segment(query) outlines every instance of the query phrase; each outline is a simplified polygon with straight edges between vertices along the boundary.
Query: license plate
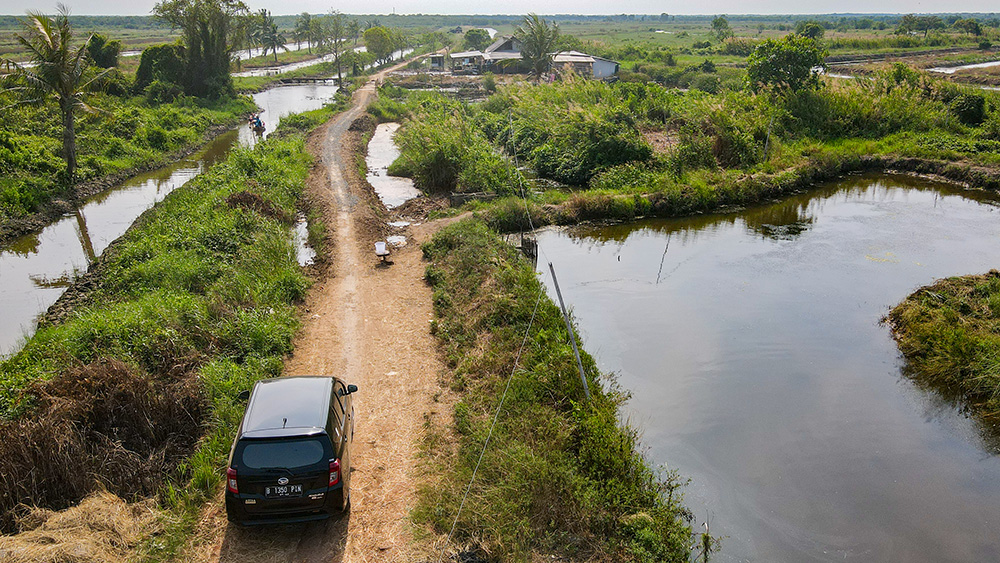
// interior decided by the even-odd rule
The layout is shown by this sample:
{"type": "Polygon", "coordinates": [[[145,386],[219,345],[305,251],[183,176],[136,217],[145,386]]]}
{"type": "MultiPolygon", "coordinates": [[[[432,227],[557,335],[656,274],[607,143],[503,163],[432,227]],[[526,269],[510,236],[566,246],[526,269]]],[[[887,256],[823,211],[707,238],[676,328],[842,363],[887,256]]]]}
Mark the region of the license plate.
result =
{"type": "Polygon", "coordinates": [[[265,496],[269,498],[274,498],[300,496],[302,493],[302,484],[296,484],[294,485],[275,486],[265,487],[265,496]]]}

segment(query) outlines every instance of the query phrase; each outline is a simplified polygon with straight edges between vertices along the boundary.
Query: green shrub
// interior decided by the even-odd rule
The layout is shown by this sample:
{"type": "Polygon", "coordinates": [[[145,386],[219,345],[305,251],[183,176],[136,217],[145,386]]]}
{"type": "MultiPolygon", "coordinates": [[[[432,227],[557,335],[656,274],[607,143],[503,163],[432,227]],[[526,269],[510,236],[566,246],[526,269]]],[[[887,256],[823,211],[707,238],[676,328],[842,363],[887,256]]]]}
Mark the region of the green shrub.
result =
{"type": "Polygon", "coordinates": [[[973,126],[979,125],[985,120],[985,99],[983,95],[971,94],[962,94],[957,96],[951,100],[950,107],[951,111],[956,115],[963,124],[973,126]]]}

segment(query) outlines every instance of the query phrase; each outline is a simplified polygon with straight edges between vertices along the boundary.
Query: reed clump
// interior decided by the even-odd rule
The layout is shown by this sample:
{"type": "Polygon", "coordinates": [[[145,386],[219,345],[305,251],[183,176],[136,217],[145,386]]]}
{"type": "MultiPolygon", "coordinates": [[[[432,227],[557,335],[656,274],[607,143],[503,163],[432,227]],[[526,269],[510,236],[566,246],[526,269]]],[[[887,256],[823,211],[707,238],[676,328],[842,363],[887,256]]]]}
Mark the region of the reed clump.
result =
{"type": "Polygon", "coordinates": [[[886,318],[908,364],[906,372],[919,382],[958,392],[991,427],[1000,424],[1000,272],[992,270],[986,274],[947,278],[916,291],[891,310],[886,318]]]}

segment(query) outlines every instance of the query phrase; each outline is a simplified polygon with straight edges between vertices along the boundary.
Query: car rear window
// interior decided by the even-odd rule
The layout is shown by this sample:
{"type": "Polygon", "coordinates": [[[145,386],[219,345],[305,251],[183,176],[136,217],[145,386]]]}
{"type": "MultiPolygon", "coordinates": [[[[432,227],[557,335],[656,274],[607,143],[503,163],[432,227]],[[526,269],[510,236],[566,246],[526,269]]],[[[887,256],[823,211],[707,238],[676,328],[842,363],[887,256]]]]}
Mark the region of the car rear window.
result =
{"type": "Polygon", "coordinates": [[[248,442],[245,446],[242,453],[242,461],[245,466],[256,469],[280,467],[285,468],[294,468],[308,466],[318,463],[324,459],[325,454],[322,442],[317,439],[301,439],[264,442],[248,442]]]}

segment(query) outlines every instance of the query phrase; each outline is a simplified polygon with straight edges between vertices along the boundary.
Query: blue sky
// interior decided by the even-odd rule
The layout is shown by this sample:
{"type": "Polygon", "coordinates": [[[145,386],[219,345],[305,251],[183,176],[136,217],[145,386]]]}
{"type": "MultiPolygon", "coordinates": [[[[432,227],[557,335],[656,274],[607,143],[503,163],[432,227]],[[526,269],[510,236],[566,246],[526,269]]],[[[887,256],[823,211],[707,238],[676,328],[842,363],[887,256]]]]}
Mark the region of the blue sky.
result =
{"type": "MultiPolygon", "coordinates": [[[[364,2],[354,2],[323,0],[245,0],[253,9],[266,8],[277,14],[291,14],[303,12],[320,13],[335,9],[348,13],[404,13],[445,14],[521,14],[531,12],[542,14],[612,14],[616,13],[657,14],[664,12],[672,14],[746,14],[885,13],[1000,12],[1000,5],[994,1],[978,0],[945,1],[941,0],[882,0],[878,2],[866,0],[705,0],[698,2],[687,0],[630,0],[626,2],[614,2],[586,0],[506,0],[502,2],[477,0],[370,0],[364,2]]],[[[149,13],[156,0],[64,0],[76,15],[109,14],[144,15],[149,13]]],[[[55,2],[40,2],[36,0],[0,0],[0,14],[22,14],[29,9],[54,11],[55,2]]]]}

